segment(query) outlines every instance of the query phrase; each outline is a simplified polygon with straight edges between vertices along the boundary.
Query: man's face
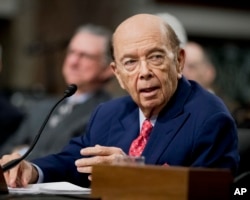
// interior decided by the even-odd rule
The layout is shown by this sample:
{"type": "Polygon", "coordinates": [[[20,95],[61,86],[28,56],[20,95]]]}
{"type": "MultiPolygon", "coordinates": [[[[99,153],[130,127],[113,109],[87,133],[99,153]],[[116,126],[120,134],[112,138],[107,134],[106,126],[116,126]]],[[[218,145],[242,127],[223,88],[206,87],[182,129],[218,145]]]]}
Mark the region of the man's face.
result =
{"type": "Polygon", "coordinates": [[[204,67],[203,55],[201,50],[196,46],[191,44],[187,44],[185,47],[186,55],[185,66],[183,70],[183,73],[186,78],[190,80],[194,80],[202,84],[204,73],[205,65],[204,67]]]}
{"type": "Polygon", "coordinates": [[[183,70],[184,75],[187,79],[196,81],[204,87],[207,88],[211,87],[211,85],[213,82],[215,78],[215,72],[214,68],[208,61],[205,56],[205,52],[200,45],[192,42],[188,42],[185,47],[186,57],[185,62],[185,66],[183,70]]]}
{"type": "Polygon", "coordinates": [[[107,64],[105,58],[105,40],[103,37],[90,34],[91,33],[79,33],[73,37],[69,45],[66,57],[63,66],[63,73],[66,83],[69,84],[74,83],[80,88],[82,87],[87,88],[97,81],[99,81],[100,76],[105,68],[107,64]]]}
{"type": "MultiPolygon", "coordinates": [[[[181,76],[181,68],[184,67],[179,64],[180,59],[170,48],[166,37],[162,30],[143,30],[143,28],[138,31],[134,31],[129,29],[118,32],[114,37],[114,50],[115,62],[111,64],[122,88],[128,91],[128,92],[146,115],[149,117],[158,113],[167,103],[175,91],[176,89],[178,80],[181,76]]],[[[181,59],[184,59],[184,51],[177,55],[182,55],[181,59]]]]}

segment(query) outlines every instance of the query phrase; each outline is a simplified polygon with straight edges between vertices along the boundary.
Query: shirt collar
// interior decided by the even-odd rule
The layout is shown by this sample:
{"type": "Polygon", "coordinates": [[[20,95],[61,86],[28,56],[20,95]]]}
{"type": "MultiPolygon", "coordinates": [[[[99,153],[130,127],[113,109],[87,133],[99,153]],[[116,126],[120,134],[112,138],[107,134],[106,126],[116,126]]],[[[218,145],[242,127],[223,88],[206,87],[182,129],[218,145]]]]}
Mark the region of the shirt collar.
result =
{"type": "MultiPolygon", "coordinates": [[[[141,131],[142,124],[146,118],[140,108],[139,110],[139,117],[140,129],[141,131]]],[[[156,122],[157,116],[152,116],[150,119],[151,124],[154,126],[156,122]]]]}
{"type": "Polygon", "coordinates": [[[85,94],[82,94],[78,95],[80,94],[74,95],[72,96],[67,99],[67,102],[71,104],[80,104],[85,102],[93,95],[90,93],[83,93],[85,94]]]}

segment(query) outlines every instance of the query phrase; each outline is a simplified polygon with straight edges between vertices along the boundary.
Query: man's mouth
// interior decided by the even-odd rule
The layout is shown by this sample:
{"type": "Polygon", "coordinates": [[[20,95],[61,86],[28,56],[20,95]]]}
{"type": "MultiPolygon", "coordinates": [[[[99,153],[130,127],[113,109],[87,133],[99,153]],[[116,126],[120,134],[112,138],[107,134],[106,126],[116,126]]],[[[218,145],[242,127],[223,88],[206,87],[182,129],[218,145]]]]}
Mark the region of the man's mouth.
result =
{"type": "Polygon", "coordinates": [[[146,88],[140,89],[140,93],[146,97],[150,97],[155,95],[156,94],[158,89],[160,88],[158,87],[148,87],[150,88],[146,88]]]}

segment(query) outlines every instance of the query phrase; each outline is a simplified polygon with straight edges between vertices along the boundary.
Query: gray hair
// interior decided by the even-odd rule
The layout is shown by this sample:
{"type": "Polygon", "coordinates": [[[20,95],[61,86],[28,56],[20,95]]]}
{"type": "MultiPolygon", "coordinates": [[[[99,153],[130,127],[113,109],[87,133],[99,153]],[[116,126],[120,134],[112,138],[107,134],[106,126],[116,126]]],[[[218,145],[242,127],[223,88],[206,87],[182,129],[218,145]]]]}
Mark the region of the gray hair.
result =
{"type": "Polygon", "coordinates": [[[75,35],[83,32],[88,33],[105,38],[106,42],[105,54],[106,61],[107,63],[111,62],[110,48],[112,33],[109,29],[103,26],[91,24],[87,24],[78,27],[75,32],[75,35]]]}

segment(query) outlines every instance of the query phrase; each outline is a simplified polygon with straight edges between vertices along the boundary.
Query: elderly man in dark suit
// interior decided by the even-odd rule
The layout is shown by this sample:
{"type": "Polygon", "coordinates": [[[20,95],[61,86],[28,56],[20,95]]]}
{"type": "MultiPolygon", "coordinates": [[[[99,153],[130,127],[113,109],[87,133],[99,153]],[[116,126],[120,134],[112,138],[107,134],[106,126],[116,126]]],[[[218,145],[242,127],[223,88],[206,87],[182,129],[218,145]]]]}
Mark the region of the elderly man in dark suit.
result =
{"type": "MultiPolygon", "coordinates": [[[[45,155],[52,153],[59,152],[61,149],[72,137],[77,136],[82,133],[85,129],[91,113],[94,108],[100,103],[111,99],[111,95],[104,90],[104,85],[113,75],[112,71],[109,67],[110,60],[109,51],[111,32],[107,28],[91,24],[81,26],[77,29],[68,46],[67,53],[62,69],[62,73],[65,80],[66,84],[76,84],[78,88],[75,95],[69,98],[63,103],[58,106],[48,123],[36,147],[30,155],[30,159],[45,155]]],[[[25,120],[21,125],[20,129],[0,148],[0,153],[3,154],[13,151],[25,152],[25,151],[34,138],[47,114],[48,114],[53,105],[58,101],[58,98],[48,98],[33,105],[25,120]]]]}
{"type": "MultiPolygon", "coordinates": [[[[84,186],[88,185],[93,165],[104,163],[113,163],[117,157],[123,157],[127,155],[144,156],[146,164],[163,165],[167,167],[176,166],[184,166],[218,168],[226,168],[235,173],[238,167],[239,157],[237,147],[237,134],[235,122],[226,107],[220,99],[207,91],[196,83],[185,79],[182,75],[185,58],[185,51],[180,47],[178,38],[170,26],[157,16],[146,14],[139,14],[129,18],[120,24],[113,35],[113,50],[114,60],[111,65],[120,84],[130,95],[106,102],[97,107],[90,120],[86,134],[74,139],[58,154],[51,155],[28,162],[24,161],[4,174],[7,184],[13,187],[22,186],[36,182],[67,181],[84,186]],[[142,135],[138,134],[142,128],[142,135]]],[[[12,159],[18,157],[17,153],[1,158],[0,163],[3,164],[12,159]]]]}

